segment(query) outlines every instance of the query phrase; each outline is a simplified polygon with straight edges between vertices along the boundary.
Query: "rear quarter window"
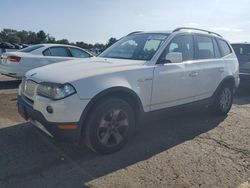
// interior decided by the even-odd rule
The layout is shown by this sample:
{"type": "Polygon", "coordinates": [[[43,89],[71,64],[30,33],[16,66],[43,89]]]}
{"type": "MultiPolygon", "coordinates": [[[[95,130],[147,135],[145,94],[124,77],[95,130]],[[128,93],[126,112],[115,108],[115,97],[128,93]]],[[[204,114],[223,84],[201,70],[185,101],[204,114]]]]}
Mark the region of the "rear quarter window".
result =
{"type": "Polygon", "coordinates": [[[43,52],[44,57],[45,56],[51,56],[50,49],[49,48],[45,50],[43,52]]]}
{"type": "Polygon", "coordinates": [[[231,53],[232,53],[232,51],[227,42],[221,39],[217,39],[219,47],[220,47],[221,52],[222,56],[225,56],[231,53]]]}

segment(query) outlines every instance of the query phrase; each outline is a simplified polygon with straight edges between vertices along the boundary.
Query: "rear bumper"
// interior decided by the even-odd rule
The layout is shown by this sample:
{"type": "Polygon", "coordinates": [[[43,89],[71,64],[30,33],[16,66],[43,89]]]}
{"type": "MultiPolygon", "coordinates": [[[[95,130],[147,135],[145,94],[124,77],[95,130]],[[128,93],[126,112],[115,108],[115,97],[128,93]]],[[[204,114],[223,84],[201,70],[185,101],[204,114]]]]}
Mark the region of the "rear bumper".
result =
{"type": "Polygon", "coordinates": [[[65,141],[77,141],[80,139],[81,133],[81,127],[79,122],[67,122],[63,123],[55,122],[50,122],[46,120],[42,113],[34,109],[33,108],[25,98],[25,97],[19,95],[17,105],[18,103],[18,111],[21,116],[26,120],[28,120],[34,125],[35,125],[46,133],[50,136],[52,136],[57,139],[65,141]],[[69,125],[74,125],[74,128],[66,128],[69,125]],[[62,127],[66,126],[63,129],[62,127]],[[60,125],[61,128],[59,128],[60,125]]]}
{"type": "Polygon", "coordinates": [[[15,66],[11,67],[13,66],[4,65],[3,63],[0,63],[0,73],[4,75],[16,78],[20,78],[24,76],[27,70],[24,70],[15,66]]]}

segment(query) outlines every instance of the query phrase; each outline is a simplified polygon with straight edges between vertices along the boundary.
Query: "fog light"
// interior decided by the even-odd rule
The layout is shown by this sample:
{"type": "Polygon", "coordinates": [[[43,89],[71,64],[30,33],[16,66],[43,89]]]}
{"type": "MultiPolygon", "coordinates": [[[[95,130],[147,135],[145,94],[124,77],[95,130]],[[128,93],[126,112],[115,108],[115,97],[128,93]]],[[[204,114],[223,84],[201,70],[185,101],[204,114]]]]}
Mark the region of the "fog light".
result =
{"type": "Polygon", "coordinates": [[[47,112],[51,114],[52,112],[53,114],[53,108],[51,106],[47,106],[46,108],[47,112]]]}

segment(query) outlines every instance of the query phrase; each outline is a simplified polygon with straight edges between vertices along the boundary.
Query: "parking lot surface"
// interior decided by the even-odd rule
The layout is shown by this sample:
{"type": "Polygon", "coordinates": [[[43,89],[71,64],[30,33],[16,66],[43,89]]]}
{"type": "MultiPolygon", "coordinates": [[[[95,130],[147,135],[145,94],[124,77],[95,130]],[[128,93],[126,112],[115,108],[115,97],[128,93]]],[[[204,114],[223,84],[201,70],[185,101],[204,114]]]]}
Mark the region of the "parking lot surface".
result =
{"type": "Polygon", "coordinates": [[[60,143],[45,135],[39,130],[23,120],[18,114],[16,106],[17,88],[20,82],[0,75],[0,187],[22,187],[26,188],[33,187],[145,187],[216,187],[220,188],[229,187],[250,188],[250,89],[242,89],[237,92],[233,107],[227,117],[217,117],[209,114],[207,108],[184,108],[178,111],[153,113],[144,118],[137,133],[120,152],[104,156],[93,153],[84,146],[77,144],[60,143]]]}

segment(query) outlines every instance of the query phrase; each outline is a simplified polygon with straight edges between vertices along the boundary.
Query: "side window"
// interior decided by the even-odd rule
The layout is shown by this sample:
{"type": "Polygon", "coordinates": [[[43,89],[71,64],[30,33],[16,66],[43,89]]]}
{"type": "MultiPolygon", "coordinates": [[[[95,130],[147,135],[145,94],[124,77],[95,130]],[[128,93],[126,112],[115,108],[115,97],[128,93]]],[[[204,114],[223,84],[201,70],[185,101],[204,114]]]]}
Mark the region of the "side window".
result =
{"type": "Polygon", "coordinates": [[[82,50],[75,48],[70,48],[70,51],[73,57],[81,58],[85,58],[90,57],[90,55],[82,50]]]}
{"type": "Polygon", "coordinates": [[[49,48],[45,50],[43,52],[44,57],[45,56],[51,56],[50,49],[49,48]]]}
{"type": "Polygon", "coordinates": [[[231,53],[232,53],[231,49],[227,43],[226,41],[219,39],[217,39],[219,46],[221,50],[222,56],[225,56],[231,53]]]}
{"type": "Polygon", "coordinates": [[[221,54],[216,40],[214,38],[212,39],[213,41],[214,49],[215,53],[215,57],[218,58],[222,57],[221,56],[221,54]]]}
{"type": "Polygon", "coordinates": [[[182,53],[182,57],[183,61],[192,60],[194,59],[194,52],[193,41],[193,37],[190,35],[180,35],[182,36],[177,36],[174,38],[172,40],[168,46],[166,48],[160,58],[163,59],[165,58],[168,53],[173,52],[180,52],[182,53]]]}
{"type": "Polygon", "coordinates": [[[70,56],[67,49],[63,47],[53,47],[51,48],[50,49],[51,56],[68,57],[70,56]]]}
{"type": "Polygon", "coordinates": [[[198,59],[208,59],[215,58],[214,46],[211,38],[206,36],[196,36],[197,49],[198,59]]]}
{"type": "Polygon", "coordinates": [[[178,48],[178,44],[174,43],[171,43],[169,46],[169,52],[173,52],[174,50],[178,48]]]}

